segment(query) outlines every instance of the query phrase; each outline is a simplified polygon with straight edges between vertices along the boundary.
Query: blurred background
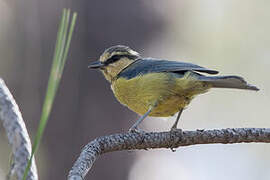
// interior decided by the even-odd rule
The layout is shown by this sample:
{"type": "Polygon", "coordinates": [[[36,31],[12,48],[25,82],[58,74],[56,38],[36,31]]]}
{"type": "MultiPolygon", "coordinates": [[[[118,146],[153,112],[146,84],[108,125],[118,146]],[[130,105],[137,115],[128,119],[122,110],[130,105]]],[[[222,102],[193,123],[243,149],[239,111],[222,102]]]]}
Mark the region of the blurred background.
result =
{"type": "MultiPolygon", "coordinates": [[[[70,52],[57,96],[41,146],[36,156],[40,179],[66,179],[68,172],[85,144],[99,136],[126,131],[139,117],[116,101],[110,88],[100,72],[87,70],[87,66],[90,61],[97,59],[104,49],[117,44],[127,45],[146,56],[191,62],[220,71],[224,75],[230,74],[243,76],[251,83],[257,85],[262,91],[255,92],[236,90],[216,89],[195,99],[181,117],[180,127],[186,130],[206,128],[205,129],[236,127],[270,127],[269,113],[270,101],[270,83],[269,79],[270,57],[270,1],[264,0],[206,0],[202,1],[176,0],[167,1],[159,0],[135,0],[131,1],[119,0],[110,1],[100,0],[57,0],[0,0],[0,77],[4,79],[14,96],[21,110],[32,139],[37,128],[51,64],[57,30],[62,8],[66,7],[78,12],[78,19],[71,45],[70,52]]],[[[155,180],[170,179],[195,180],[217,179],[222,180],[255,179],[270,180],[270,144],[250,144],[218,145],[199,145],[179,148],[175,153],[165,149],[159,150],[120,152],[106,154],[97,160],[85,179],[107,179],[116,180],[121,179],[138,180],[151,179],[155,180]]],[[[8,169],[10,151],[5,134],[1,125],[0,148],[0,179],[4,179],[8,169]]],[[[148,118],[143,124],[144,129],[157,131],[168,130],[173,123],[173,118],[148,118]]]]}

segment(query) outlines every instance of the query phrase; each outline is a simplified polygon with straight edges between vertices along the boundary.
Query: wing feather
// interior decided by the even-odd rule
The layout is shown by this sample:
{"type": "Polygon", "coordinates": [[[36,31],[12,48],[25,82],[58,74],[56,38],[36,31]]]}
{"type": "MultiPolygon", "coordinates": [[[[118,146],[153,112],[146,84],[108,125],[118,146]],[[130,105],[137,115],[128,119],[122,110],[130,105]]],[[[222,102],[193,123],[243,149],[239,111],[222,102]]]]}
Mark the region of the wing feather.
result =
{"type": "Polygon", "coordinates": [[[124,77],[128,79],[130,79],[137,76],[137,75],[141,75],[149,73],[165,72],[169,72],[182,73],[182,74],[187,71],[194,71],[211,74],[216,74],[219,72],[214,70],[209,69],[190,63],[181,62],[175,61],[162,60],[150,58],[143,58],[145,59],[141,59],[137,60],[122,71],[118,76],[119,77],[124,77]]]}

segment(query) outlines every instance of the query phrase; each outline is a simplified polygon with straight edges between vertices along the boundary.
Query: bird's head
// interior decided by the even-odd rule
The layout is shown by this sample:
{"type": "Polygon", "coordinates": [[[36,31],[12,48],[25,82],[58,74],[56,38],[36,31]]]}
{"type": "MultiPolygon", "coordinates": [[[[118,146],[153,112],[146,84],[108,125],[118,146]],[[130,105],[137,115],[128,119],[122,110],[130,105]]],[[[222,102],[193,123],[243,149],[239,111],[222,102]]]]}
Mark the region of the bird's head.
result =
{"type": "Polygon", "coordinates": [[[105,50],[101,56],[100,56],[99,60],[91,63],[88,67],[91,68],[96,69],[100,69],[103,73],[106,79],[110,82],[112,82],[119,73],[128,66],[135,61],[140,57],[139,53],[126,46],[120,45],[116,45],[118,46],[113,46],[105,50]]]}

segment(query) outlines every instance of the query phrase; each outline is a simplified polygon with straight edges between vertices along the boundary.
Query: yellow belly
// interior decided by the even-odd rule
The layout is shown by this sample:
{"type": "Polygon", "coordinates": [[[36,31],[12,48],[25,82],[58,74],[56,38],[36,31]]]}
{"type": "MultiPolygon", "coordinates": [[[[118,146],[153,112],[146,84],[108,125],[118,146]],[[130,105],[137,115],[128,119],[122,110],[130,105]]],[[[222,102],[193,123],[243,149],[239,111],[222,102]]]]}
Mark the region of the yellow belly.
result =
{"type": "Polygon", "coordinates": [[[185,76],[180,78],[177,74],[171,73],[151,73],[133,78],[128,80],[124,78],[119,78],[112,82],[112,89],[117,99],[123,104],[135,112],[141,115],[146,113],[150,107],[154,107],[152,111],[148,116],[163,117],[167,117],[173,115],[181,109],[187,106],[195,95],[206,92],[210,87],[209,85],[203,82],[197,81],[191,73],[186,73],[185,76]]]}

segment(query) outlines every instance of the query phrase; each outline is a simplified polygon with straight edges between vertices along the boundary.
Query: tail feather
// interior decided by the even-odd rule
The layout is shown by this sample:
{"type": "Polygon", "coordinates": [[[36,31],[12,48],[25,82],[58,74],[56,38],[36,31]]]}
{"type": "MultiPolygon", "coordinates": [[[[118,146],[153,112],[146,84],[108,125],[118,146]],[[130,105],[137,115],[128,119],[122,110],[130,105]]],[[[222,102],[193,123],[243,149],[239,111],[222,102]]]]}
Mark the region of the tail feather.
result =
{"type": "Polygon", "coordinates": [[[248,84],[242,77],[236,76],[214,76],[210,77],[205,76],[201,76],[199,79],[202,81],[210,83],[214,88],[227,88],[244,89],[258,91],[259,89],[255,86],[248,84]]]}

